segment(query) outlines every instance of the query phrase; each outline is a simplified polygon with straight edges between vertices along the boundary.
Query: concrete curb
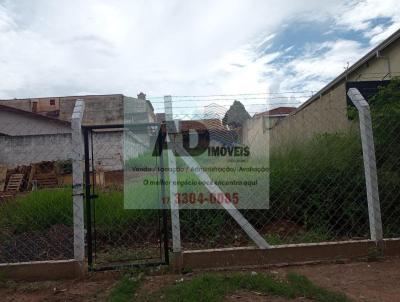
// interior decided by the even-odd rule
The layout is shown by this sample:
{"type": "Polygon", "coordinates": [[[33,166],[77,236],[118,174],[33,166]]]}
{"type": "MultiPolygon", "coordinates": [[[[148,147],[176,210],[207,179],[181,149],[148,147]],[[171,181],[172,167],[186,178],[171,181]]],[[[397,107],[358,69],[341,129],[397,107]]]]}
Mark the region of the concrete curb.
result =
{"type": "Polygon", "coordinates": [[[87,265],[75,260],[61,260],[57,261],[43,261],[31,262],[0,264],[0,273],[7,279],[30,281],[35,281],[54,280],[65,279],[82,278],[87,272],[87,265]]]}
{"type": "Polygon", "coordinates": [[[375,242],[369,240],[317,243],[315,244],[300,244],[273,246],[268,249],[260,249],[253,247],[187,251],[183,252],[183,269],[203,269],[260,265],[258,266],[288,264],[294,264],[308,262],[316,262],[338,260],[351,260],[365,258],[375,257],[378,252],[385,256],[400,256],[400,239],[387,239],[377,246],[375,242]]]}

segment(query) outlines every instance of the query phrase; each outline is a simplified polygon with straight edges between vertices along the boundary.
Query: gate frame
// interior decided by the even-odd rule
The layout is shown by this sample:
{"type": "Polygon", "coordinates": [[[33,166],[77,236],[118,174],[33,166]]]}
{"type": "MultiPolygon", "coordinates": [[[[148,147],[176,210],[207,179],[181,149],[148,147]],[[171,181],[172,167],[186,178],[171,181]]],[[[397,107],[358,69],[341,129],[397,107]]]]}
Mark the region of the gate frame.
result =
{"type": "MultiPolygon", "coordinates": [[[[90,161],[93,161],[93,147],[90,151],[89,144],[89,137],[93,132],[93,130],[108,129],[124,129],[126,125],[122,124],[103,124],[101,125],[82,125],[83,140],[84,148],[84,166],[85,192],[84,194],[86,205],[85,204],[87,252],[88,268],[89,271],[100,271],[117,269],[122,268],[165,265],[169,265],[169,238],[167,214],[168,209],[164,207],[161,212],[162,225],[160,229],[161,232],[160,239],[163,243],[164,255],[160,254],[160,261],[155,261],[137,264],[137,263],[116,264],[104,265],[98,268],[94,267],[93,258],[93,246],[94,242],[92,234],[93,230],[92,229],[93,224],[92,217],[92,200],[97,197],[91,193],[92,186],[95,186],[93,173],[93,185],[91,182],[89,174],[95,172],[92,165],[92,172],[90,169],[90,161]],[[90,152],[92,155],[92,159],[90,159],[90,152]]],[[[144,124],[135,125],[135,128],[146,129],[150,126],[160,126],[160,123],[142,123],[144,124]]],[[[161,147],[161,155],[163,145],[161,136],[159,136],[157,144],[160,149],[161,147]]],[[[162,184],[161,191],[161,198],[165,198],[165,189],[164,184],[162,184]]],[[[159,165],[163,166],[163,161],[161,160],[159,165]]],[[[163,172],[161,172],[161,177],[164,177],[163,172]]]]}

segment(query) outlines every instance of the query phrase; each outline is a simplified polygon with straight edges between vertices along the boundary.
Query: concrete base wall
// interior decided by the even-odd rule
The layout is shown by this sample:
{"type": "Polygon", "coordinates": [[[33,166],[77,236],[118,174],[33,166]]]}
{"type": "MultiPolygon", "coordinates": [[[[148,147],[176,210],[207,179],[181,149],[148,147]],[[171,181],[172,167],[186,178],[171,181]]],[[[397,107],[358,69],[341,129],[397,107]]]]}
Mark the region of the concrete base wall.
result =
{"type": "Polygon", "coordinates": [[[0,274],[4,276],[7,279],[31,281],[56,280],[78,278],[83,277],[87,271],[87,266],[75,260],[61,260],[59,261],[50,261],[30,262],[6,264],[0,264],[0,274]]]}
{"type": "Polygon", "coordinates": [[[251,247],[245,248],[236,248],[205,250],[187,251],[183,253],[183,269],[195,269],[218,268],[228,267],[276,265],[301,263],[308,262],[316,262],[338,260],[348,260],[372,257],[376,257],[377,252],[382,253],[387,256],[400,256],[400,239],[394,240],[384,240],[378,248],[375,243],[369,240],[361,241],[352,241],[328,243],[310,244],[282,245],[263,250],[251,247]]]}

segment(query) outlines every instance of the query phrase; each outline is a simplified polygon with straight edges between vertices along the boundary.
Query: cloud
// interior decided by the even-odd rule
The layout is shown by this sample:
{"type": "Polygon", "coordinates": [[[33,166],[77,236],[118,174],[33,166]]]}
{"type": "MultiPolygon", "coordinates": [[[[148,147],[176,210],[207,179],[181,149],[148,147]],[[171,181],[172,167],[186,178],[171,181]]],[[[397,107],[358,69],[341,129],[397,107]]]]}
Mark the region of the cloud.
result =
{"type": "Polygon", "coordinates": [[[391,6],[384,1],[377,4],[376,0],[346,2],[309,0],[287,2],[274,0],[166,1],[159,0],[115,1],[97,0],[79,1],[23,0],[15,1],[7,0],[0,3],[0,69],[2,73],[2,87],[0,91],[0,98],[31,97],[54,95],[75,95],[83,93],[122,93],[132,96],[142,90],[149,95],[202,95],[223,93],[227,94],[291,90],[300,88],[316,90],[333,77],[342,71],[347,61],[353,61],[372,44],[381,40],[396,28],[399,20],[395,12],[398,7],[397,1],[391,2],[391,6]],[[303,46],[287,40],[282,49],[275,43],[285,28],[292,26],[297,22],[317,24],[330,24],[334,33],[336,29],[358,31],[371,42],[367,47],[355,39],[326,36],[326,41],[310,41],[303,46]],[[372,22],[377,17],[389,17],[390,23],[380,24],[372,22]]]}
{"type": "Polygon", "coordinates": [[[326,50],[321,54],[313,52],[292,60],[288,65],[288,69],[290,69],[304,80],[317,76],[324,79],[333,77],[343,72],[348,62],[354,62],[364,50],[358,42],[349,40],[335,40],[337,41],[321,43],[320,49],[326,50]]]}
{"type": "Polygon", "coordinates": [[[395,31],[400,28],[400,2],[396,0],[387,0],[383,1],[375,0],[364,0],[362,1],[350,1],[341,8],[339,13],[335,18],[335,23],[345,29],[359,31],[370,40],[370,44],[373,45],[379,43],[395,31]],[[376,24],[377,21],[385,24],[376,24]]]}

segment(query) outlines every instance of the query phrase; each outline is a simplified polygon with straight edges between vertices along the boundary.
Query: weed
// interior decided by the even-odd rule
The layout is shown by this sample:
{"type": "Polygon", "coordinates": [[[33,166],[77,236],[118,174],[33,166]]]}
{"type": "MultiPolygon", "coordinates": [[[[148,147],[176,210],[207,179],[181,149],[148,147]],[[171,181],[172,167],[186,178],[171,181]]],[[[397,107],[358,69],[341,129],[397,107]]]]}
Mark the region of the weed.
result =
{"type": "Polygon", "coordinates": [[[384,257],[382,251],[379,247],[376,246],[368,248],[367,261],[375,262],[376,261],[380,261],[384,260],[384,257]]]}
{"type": "Polygon", "coordinates": [[[163,289],[148,297],[138,297],[144,301],[155,301],[162,297],[167,301],[171,302],[178,301],[186,302],[193,301],[208,301],[213,302],[222,301],[226,295],[242,290],[247,291],[256,291],[267,295],[284,297],[290,299],[299,297],[303,297],[323,302],[344,302],[351,301],[345,296],[346,295],[326,290],[315,285],[304,276],[290,273],[287,280],[282,280],[263,274],[236,273],[232,275],[206,274],[198,276],[188,281],[180,282],[163,289]]]}
{"type": "Polygon", "coordinates": [[[133,301],[135,293],[140,284],[140,280],[131,277],[127,275],[125,275],[115,286],[111,292],[111,293],[107,300],[109,302],[118,302],[133,301]]]}

